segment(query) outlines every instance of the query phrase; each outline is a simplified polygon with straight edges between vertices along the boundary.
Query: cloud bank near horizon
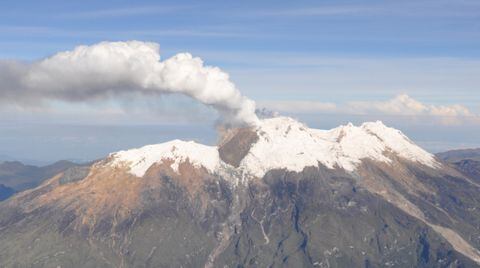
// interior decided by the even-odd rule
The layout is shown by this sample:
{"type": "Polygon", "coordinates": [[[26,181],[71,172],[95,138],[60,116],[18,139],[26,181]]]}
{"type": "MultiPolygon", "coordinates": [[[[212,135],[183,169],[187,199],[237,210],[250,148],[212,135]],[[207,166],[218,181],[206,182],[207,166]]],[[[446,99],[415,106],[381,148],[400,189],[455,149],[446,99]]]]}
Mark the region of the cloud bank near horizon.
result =
{"type": "Polygon", "coordinates": [[[176,93],[185,95],[215,109],[219,112],[222,121],[231,124],[256,124],[258,119],[255,113],[255,102],[244,96],[229,79],[229,75],[217,67],[205,66],[202,60],[187,53],[181,53],[162,61],[157,43],[134,41],[126,42],[103,42],[88,46],[79,46],[70,51],[60,52],[50,57],[34,62],[29,63],[17,61],[0,60],[0,101],[9,104],[15,104],[23,107],[41,105],[49,101],[63,101],[81,103],[102,99],[114,99],[126,96],[130,97],[169,94],[176,93]]]}
{"type": "Polygon", "coordinates": [[[269,101],[259,102],[259,105],[273,111],[294,114],[313,114],[317,113],[322,114],[359,115],[374,117],[372,116],[390,116],[410,118],[429,118],[431,122],[443,125],[474,124],[480,124],[480,115],[474,113],[464,106],[459,104],[445,105],[440,105],[426,104],[419,101],[406,94],[400,94],[390,99],[381,101],[352,101],[341,104],[327,102],[313,101],[299,101],[295,100],[289,101],[269,101]]]}

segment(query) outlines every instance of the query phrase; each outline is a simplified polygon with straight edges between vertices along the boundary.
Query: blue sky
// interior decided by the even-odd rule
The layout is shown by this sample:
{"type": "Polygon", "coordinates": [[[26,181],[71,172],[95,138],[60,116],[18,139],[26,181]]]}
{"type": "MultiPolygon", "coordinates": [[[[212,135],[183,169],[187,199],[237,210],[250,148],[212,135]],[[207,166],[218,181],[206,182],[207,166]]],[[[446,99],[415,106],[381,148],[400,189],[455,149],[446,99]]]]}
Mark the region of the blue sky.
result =
{"type": "MultiPolygon", "coordinates": [[[[451,148],[480,146],[480,140],[470,134],[480,130],[480,2],[473,0],[433,1],[15,1],[1,1],[0,6],[0,58],[29,61],[40,59],[82,44],[93,44],[101,41],[134,40],[159,42],[163,59],[185,50],[202,58],[207,64],[218,66],[228,73],[243,93],[256,101],[260,107],[274,108],[317,127],[330,127],[350,121],[383,120],[388,124],[401,129],[427,149],[437,151],[451,148]],[[423,105],[420,113],[417,104],[423,105]],[[291,107],[303,107],[302,111],[291,107]],[[405,95],[409,98],[396,98],[405,95]]],[[[5,151],[0,153],[19,158],[28,158],[28,148],[20,150],[18,145],[29,144],[36,149],[34,159],[50,161],[56,158],[93,158],[117,149],[170,139],[183,131],[169,131],[180,126],[212,126],[215,119],[214,111],[188,99],[176,96],[167,96],[156,100],[105,102],[82,104],[54,103],[44,111],[4,107],[0,116],[0,147],[5,151]],[[100,125],[114,125],[124,128],[121,133],[130,133],[116,142],[108,143],[118,131],[93,131],[100,125]],[[142,125],[142,131],[148,134],[148,127],[170,135],[136,135],[131,131],[132,125],[142,125]],[[58,147],[50,151],[51,144],[31,132],[58,138],[58,147]],[[62,134],[61,124],[84,126],[62,134]],[[74,137],[83,145],[73,148],[67,137],[74,137]],[[104,144],[100,151],[98,143],[104,144]]],[[[181,137],[215,142],[214,133],[193,130],[181,137]]]]}

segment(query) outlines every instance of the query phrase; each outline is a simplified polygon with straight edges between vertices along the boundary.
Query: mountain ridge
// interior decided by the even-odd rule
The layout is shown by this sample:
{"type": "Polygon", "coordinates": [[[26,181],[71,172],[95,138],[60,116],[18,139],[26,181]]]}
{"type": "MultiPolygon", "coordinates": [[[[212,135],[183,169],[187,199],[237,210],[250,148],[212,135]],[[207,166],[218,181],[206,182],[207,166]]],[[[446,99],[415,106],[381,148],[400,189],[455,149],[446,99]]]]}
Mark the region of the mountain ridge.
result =
{"type": "MultiPolygon", "coordinates": [[[[387,152],[408,160],[421,163],[434,168],[441,165],[435,160],[434,156],[417,146],[398,130],[386,127],[381,121],[365,123],[358,127],[350,124],[329,130],[312,129],[294,119],[286,117],[277,117],[262,120],[259,126],[241,129],[242,133],[249,135],[250,143],[243,146],[249,147],[244,150],[242,158],[237,160],[233,165],[257,177],[261,177],[269,170],[279,168],[295,171],[300,171],[307,166],[316,166],[320,164],[330,168],[340,167],[353,172],[356,164],[360,163],[362,159],[367,158],[383,162],[390,162],[387,152]]],[[[163,159],[174,159],[177,166],[177,158],[183,159],[188,158],[195,163],[205,166],[212,172],[218,167],[228,164],[230,161],[221,157],[222,146],[208,146],[189,141],[174,140],[169,142],[113,153],[108,156],[114,159],[113,164],[130,163],[130,167],[135,175],[141,176],[145,173],[149,166],[155,163],[155,159],[159,161],[163,159]],[[201,157],[204,153],[208,157],[201,157]]],[[[223,139],[222,143],[227,143],[229,138],[237,137],[237,134],[223,139]]]]}
{"type": "Polygon", "coordinates": [[[436,155],[438,158],[450,163],[457,162],[464,160],[471,160],[480,161],[480,148],[474,148],[472,149],[462,149],[452,150],[444,152],[438,153],[436,155]]]}
{"type": "Polygon", "coordinates": [[[42,182],[67,169],[79,165],[72,162],[64,160],[61,160],[49,165],[43,166],[26,165],[19,161],[6,161],[0,163],[0,183],[17,191],[21,191],[38,186],[42,182]]]}
{"type": "Polygon", "coordinates": [[[262,126],[229,130],[217,147],[176,140],[166,143],[113,153],[85,169],[60,173],[34,189],[23,192],[0,204],[0,257],[8,268],[34,263],[40,267],[64,266],[75,267],[80,263],[85,267],[169,267],[173,266],[196,267],[236,266],[335,267],[383,267],[387,266],[414,267],[477,267],[480,262],[480,212],[479,183],[416,146],[405,135],[378,122],[357,127],[350,125],[327,131],[308,129],[305,125],[288,118],[276,118],[262,126]],[[334,165],[339,160],[353,165],[334,165]],[[289,150],[279,150],[280,146],[286,146],[289,150]],[[255,159],[258,163],[250,167],[255,159]]]}
{"type": "Polygon", "coordinates": [[[0,202],[7,199],[11,196],[16,192],[14,189],[9,187],[2,184],[0,184],[0,202]]]}

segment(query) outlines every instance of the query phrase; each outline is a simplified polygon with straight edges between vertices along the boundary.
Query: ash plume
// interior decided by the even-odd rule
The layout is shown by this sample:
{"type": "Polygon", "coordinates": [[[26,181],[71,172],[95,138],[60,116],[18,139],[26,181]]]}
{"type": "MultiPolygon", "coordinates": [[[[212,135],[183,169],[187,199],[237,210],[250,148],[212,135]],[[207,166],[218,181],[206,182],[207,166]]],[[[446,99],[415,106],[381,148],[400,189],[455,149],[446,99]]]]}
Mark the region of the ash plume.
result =
{"type": "Polygon", "coordinates": [[[0,102],[11,103],[24,106],[38,104],[50,100],[59,100],[73,102],[86,102],[97,99],[115,98],[129,94],[133,96],[177,93],[186,95],[216,109],[220,114],[222,121],[231,124],[242,124],[253,125],[257,123],[258,119],[255,113],[255,102],[242,95],[229,79],[229,75],[217,67],[205,66],[202,60],[187,53],[181,53],[162,61],[159,52],[159,45],[155,43],[135,41],[126,42],[103,42],[89,46],[79,46],[70,51],[60,52],[50,57],[38,61],[26,63],[25,62],[0,60],[0,102]]]}

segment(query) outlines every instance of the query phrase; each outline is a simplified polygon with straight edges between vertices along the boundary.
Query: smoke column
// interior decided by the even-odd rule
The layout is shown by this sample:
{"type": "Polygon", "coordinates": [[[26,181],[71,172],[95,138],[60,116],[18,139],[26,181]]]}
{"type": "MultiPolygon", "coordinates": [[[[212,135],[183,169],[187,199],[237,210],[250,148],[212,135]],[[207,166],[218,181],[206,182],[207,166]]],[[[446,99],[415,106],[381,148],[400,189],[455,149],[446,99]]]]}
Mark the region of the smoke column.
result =
{"type": "Polygon", "coordinates": [[[48,58],[32,63],[24,63],[16,61],[0,61],[0,101],[8,101],[23,105],[50,99],[78,102],[86,102],[93,99],[112,98],[127,94],[137,95],[177,93],[186,95],[214,108],[219,112],[224,122],[237,125],[242,124],[255,125],[258,121],[255,111],[255,102],[243,96],[230,80],[228,74],[216,67],[205,66],[202,60],[187,53],[181,53],[161,62],[158,44],[154,43],[135,41],[127,42],[103,42],[89,46],[78,46],[74,50],[58,53],[48,58]]]}

